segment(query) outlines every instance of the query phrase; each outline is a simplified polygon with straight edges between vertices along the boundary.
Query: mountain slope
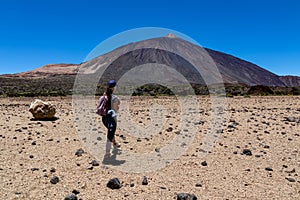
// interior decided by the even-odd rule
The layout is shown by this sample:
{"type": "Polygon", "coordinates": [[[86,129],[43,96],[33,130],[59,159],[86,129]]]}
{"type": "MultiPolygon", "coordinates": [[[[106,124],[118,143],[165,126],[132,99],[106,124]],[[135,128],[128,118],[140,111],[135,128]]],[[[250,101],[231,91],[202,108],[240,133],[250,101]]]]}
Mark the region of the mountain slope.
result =
{"type": "Polygon", "coordinates": [[[280,80],[284,83],[285,83],[286,86],[291,86],[289,87],[294,86],[300,86],[300,77],[296,76],[280,76],[280,80]]]}
{"type": "Polygon", "coordinates": [[[252,63],[224,53],[215,51],[210,49],[206,49],[215,62],[222,76],[225,83],[236,83],[250,85],[254,85],[277,86],[285,86],[285,83],[281,80],[279,76],[260,67],[252,63]]]}
{"type": "MultiPolygon", "coordinates": [[[[63,64],[49,65],[27,72],[11,75],[6,75],[6,77],[36,78],[57,75],[74,75],[78,72],[93,73],[108,67],[105,72],[101,80],[105,81],[110,78],[118,79],[129,70],[141,65],[149,63],[155,63],[169,66],[182,74],[190,83],[207,84],[210,80],[207,81],[208,77],[214,80],[219,80],[218,74],[209,70],[203,63],[196,63],[198,57],[208,53],[216,65],[222,77],[224,83],[233,84],[257,85],[274,86],[300,86],[300,77],[294,76],[279,76],[256,65],[228,54],[205,48],[206,52],[200,47],[173,35],[168,35],[167,37],[155,38],[132,43],[120,47],[110,52],[95,58],[87,62],[78,65],[74,64],[63,64]],[[194,64],[201,66],[201,74],[196,70],[191,63],[175,52],[186,52],[188,60],[196,60],[194,64]],[[169,49],[170,51],[162,50],[169,49]]],[[[171,80],[177,78],[167,72],[165,76],[171,80]]]]}
{"type": "MultiPolygon", "coordinates": [[[[99,66],[103,67],[104,66],[109,67],[106,71],[109,77],[118,79],[120,75],[136,66],[148,63],[156,63],[168,65],[183,74],[190,82],[195,83],[203,84],[203,74],[207,74],[212,77],[215,76],[214,72],[209,72],[202,63],[195,63],[201,66],[201,75],[199,76],[190,63],[175,53],[166,51],[161,49],[168,48],[175,52],[182,52],[189,51],[188,58],[191,59],[199,57],[203,50],[202,48],[189,42],[176,37],[161,37],[128,44],[118,48],[113,51],[98,57],[84,64],[83,67],[89,68],[91,65],[95,71],[99,66]]],[[[300,85],[297,78],[294,78],[293,81],[289,81],[252,63],[248,62],[227,54],[206,48],[207,53],[209,54],[215,63],[223,79],[224,83],[235,84],[257,85],[276,86],[296,86],[300,85]]]]}

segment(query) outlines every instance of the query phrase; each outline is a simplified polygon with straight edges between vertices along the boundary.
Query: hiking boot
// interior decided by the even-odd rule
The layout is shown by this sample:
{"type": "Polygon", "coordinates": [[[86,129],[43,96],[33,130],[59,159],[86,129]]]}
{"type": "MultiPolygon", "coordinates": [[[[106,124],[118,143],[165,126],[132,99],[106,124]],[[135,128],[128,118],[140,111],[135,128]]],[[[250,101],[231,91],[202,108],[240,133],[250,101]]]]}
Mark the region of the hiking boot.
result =
{"type": "Polygon", "coordinates": [[[114,147],[116,148],[120,148],[122,146],[120,144],[114,141],[113,144],[114,147]]]}

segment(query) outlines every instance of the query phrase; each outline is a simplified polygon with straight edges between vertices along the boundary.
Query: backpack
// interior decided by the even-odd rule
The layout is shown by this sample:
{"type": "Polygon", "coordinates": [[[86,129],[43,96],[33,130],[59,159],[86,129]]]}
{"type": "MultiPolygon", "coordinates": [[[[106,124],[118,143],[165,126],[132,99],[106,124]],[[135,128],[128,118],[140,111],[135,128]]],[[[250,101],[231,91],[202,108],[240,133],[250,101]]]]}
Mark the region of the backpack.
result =
{"type": "Polygon", "coordinates": [[[101,96],[99,99],[96,113],[99,115],[104,116],[106,116],[108,109],[108,98],[105,96],[101,96]]]}

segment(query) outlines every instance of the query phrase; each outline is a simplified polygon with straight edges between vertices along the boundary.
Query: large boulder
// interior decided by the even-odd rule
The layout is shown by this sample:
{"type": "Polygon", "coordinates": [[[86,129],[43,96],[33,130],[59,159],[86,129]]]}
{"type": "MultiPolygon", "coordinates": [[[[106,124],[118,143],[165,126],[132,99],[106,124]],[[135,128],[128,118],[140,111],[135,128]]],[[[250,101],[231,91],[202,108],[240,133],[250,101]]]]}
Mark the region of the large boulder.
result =
{"type": "Polygon", "coordinates": [[[31,103],[29,111],[32,113],[34,118],[37,119],[50,119],[54,118],[56,111],[55,107],[51,104],[52,103],[41,101],[43,100],[36,99],[35,101],[31,103]]]}

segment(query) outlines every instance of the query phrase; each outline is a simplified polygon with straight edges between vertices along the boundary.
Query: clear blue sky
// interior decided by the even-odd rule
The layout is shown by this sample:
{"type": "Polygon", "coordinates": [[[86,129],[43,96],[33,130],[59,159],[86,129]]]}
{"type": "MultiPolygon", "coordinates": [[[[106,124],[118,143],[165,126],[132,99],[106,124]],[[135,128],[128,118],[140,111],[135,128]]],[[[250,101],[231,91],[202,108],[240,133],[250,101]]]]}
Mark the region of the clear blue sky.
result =
{"type": "Polygon", "coordinates": [[[92,49],[107,38],[126,30],[142,27],[160,27],[172,29],[183,33],[194,39],[202,46],[228,53],[254,63],[275,73],[281,75],[291,74],[300,76],[300,1],[296,0],[275,1],[269,0],[225,0],[165,1],[161,0],[143,1],[135,1],[63,0],[0,0],[0,74],[27,71],[51,63],[81,63],[92,49]]]}

